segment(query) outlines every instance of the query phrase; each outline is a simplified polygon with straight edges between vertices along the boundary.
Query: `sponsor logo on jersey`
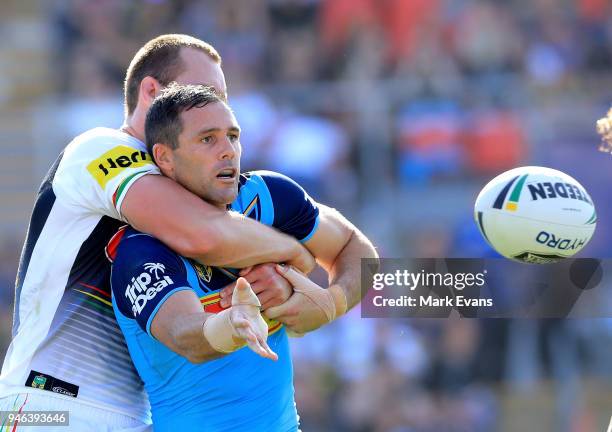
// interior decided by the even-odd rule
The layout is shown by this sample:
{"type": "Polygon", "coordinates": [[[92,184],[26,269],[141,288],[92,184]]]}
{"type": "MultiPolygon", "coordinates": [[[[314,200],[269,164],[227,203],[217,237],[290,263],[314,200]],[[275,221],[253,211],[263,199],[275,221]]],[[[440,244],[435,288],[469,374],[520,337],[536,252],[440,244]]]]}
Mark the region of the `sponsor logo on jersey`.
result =
{"type": "Polygon", "coordinates": [[[62,394],[67,396],[76,397],[76,394],[62,387],[58,386],[55,386],[50,390],[56,393],[62,394]]]}
{"type": "Polygon", "coordinates": [[[25,384],[26,386],[42,390],[49,391],[72,397],[78,397],[79,386],[73,384],[54,377],[50,375],[33,370],[31,370],[25,384]]]}
{"type": "Polygon", "coordinates": [[[560,182],[550,183],[552,182],[543,182],[541,183],[533,183],[528,185],[528,189],[530,193],[532,200],[555,198],[565,198],[583,201],[589,204],[592,204],[586,192],[579,187],[573,184],[560,182]]]}
{"type": "Polygon", "coordinates": [[[148,301],[153,299],[161,290],[174,283],[170,277],[164,275],[165,271],[165,266],[160,263],[145,263],[143,267],[145,271],[139,275],[131,278],[131,283],[127,285],[125,292],[125,297],[132,303],[132,311],[135,317],[141,313],[148,301]]]}
{"type": "Polygon", "coordinates": [[[127,168],[132,168],[141,167],[153,163],[151,157],[147,153],[124,145],[120,145],[113,148],[88,164],[87,169],[92,176],[103,189],[109,181],[114,178],[127,168]]]}
{"type": "Polygon", "coordinates": [[[47,378],[43,376],[39,375],[38,375],[34,377],[31,387],[36,388],[44,389],[45,384],[47,380],[47,378]]]}
{"type": "Polygon", "coordinates": [[[198,276],[203,282],[208,283],[211,281],[212,273],[212,267],[203,265],[196,262],[192,262],[192,264],[195,269],[198,276]]]}

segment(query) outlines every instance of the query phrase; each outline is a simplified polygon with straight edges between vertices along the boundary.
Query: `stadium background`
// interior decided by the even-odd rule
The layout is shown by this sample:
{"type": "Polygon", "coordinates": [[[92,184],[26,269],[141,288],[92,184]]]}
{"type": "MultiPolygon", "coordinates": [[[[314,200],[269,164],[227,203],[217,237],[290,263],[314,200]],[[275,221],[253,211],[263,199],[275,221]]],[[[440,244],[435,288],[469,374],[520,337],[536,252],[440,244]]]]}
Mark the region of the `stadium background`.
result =
{"type": "MultiPolygon", "coordinates": [[[[471,205],[479,189],[492,176],[515,165],[538,164],[561,169],[578,179],[590,192],[598,208],[600,226],[583,256],[609,257],[612,251],[611,234],[606,222],[612,219],[608,187],[612,160],[598,151],[593,122],[609,108],[612,94],[612,4],[606,0],[241,0],[235,1],[1,0],[0,29],[0,236],[0,353],[4,353],[10,336],[14,281],[20,249],[36,190],[48,166],[71,137],[93,126],[118,127],[122,122],[121,85],[126,65],[139,47],[152,36],[169,32],[189,33],[212,43],[223,56],[231,103],[243,128],[244,168],[276,169],[300,181],[318,200],[335,205],[368,234],[384,257],[472,257],[492,255],[473,225],[471,205]]],[[[357,310],[341,320],[293,343],[297,400],[304,431],[602,431],[612,413],[612,320],[364,320],[357,310]]]]}

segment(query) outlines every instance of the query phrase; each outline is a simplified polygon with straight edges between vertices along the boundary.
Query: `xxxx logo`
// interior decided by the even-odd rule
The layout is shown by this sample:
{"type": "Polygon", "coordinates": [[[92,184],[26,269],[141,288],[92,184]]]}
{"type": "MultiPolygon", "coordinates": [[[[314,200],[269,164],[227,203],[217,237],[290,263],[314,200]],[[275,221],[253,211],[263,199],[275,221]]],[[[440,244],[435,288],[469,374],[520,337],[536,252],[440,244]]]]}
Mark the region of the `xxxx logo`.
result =
{"type": "Polygon", "coordinates": [[[120,173],[127,168],[141,167],[153,163],[151,157],[145,152],[126,146],[120,145],[108,151],[98,158],[88,164],[87,169],[102,188],[105,188],[106,184],[120,173]]]}

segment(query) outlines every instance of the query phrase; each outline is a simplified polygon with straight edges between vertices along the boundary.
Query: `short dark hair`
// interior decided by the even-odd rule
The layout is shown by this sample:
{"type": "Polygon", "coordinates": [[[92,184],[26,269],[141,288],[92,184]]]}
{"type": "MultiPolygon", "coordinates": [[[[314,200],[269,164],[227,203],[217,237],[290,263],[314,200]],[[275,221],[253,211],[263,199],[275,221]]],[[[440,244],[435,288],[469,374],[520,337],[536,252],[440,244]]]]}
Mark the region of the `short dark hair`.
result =
{"type": "Polygon", "coordinates": [[[140,83],[145,77],[150,76],[156,79],[162,86],[166,86],[182,73],[184,66],[180,57],[181,48],[192,48],[197,49],[205,53],[216,63],[221,64],[221,58],[217,51],[209,44],[194,37],[182,34],[168,34],[156,37],[145,44],[136,54],[128,67],[124,83],[124,102],[127,115],[131,115],[135,110],[138,100],[140,83]]]}
{"type": "Polygon", "coordinates": [[[145,126],[145,139],[148,152],[153,158],[153,146],[157,143],[165,144],[175,150],[178,146],[178,139],[183,127],[180,114],[193,108],[200,108],[212,103],[220,102],[225,103],[224,99],[218,95],[213,87],[201,85],[181,85],[173,83],[161,91],[154,100],[146,115],[145,126]]]}

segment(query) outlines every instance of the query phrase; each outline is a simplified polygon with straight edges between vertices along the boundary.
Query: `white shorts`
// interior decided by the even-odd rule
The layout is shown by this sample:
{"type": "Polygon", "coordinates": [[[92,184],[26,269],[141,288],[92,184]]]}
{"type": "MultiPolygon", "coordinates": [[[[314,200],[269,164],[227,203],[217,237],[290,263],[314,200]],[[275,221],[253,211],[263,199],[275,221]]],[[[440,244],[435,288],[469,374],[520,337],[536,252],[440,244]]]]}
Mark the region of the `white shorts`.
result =
{"type": "Polygon", "coordinates": [[[74,432],[151,432],[153,427],[149,424],[145,424],[138,420],[128,416],[79,402],[78,400],[59,397],[49,394],[34,392],[36,393],[22,393],[0,398],[0,411],[22,412],[45,411],[69,411],[69,425],[55,426],[23,426],[18,423],[15,429],[6,425],[7,420],[6,415],[0,415],[0,432],[5,430],[19,432],[25,431],[30,432],[74,432]]]}

